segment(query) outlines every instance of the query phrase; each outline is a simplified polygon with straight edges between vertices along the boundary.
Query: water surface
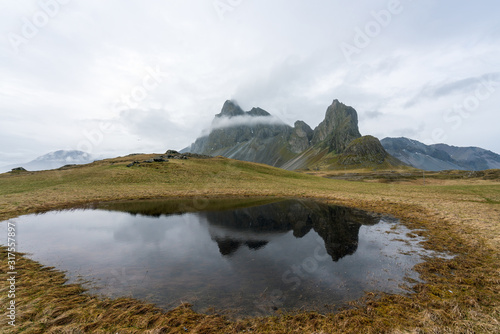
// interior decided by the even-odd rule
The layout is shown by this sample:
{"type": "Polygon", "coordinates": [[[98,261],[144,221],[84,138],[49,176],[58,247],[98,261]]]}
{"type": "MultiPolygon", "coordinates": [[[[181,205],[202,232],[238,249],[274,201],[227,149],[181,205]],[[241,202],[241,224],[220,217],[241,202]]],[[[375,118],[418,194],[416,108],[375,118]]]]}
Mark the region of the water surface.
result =
{"type": "MultiPolygon", "coordinates": [[[[227,310],[242,315],[270,314],[278,310],[313,310],[323,311],[337,307],[363,296],[364,292],[377,290],[389,293],[405,293],[401,286],[409,278],[418,281],[418,274],[411,270],[425,252],[417,243],[422,239],[407,237],[408,230],[393,219],[376,217],[362,211],[301,200],[281,200],[270,203],[259,201],[235,203],[226,200],[196,203],[165,201],[139,201],[104,204],[91,209],[80,209],[23,216],[13,220],[17,223],[18,251],[31,253],[30,257],[43,264],[66,271],[71,283],[85,278],[92,292],[114,297],[128,296],[148,301],[167,309],[177,306],[182,302],[191,303],[196,311],[227,310]],[[195,206],[203,211],[190,212],[195,206]]],[[[4,234],[7,225],[4,221],[0,226],[4,234]]]]}

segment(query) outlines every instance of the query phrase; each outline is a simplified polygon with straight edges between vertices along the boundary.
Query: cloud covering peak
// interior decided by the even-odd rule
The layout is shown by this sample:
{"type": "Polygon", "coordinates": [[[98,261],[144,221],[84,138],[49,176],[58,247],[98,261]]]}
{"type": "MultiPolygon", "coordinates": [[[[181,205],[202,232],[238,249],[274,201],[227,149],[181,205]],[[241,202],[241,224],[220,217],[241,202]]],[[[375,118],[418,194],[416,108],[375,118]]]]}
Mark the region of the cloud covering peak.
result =
{"type": "Polygon", "coordinates": [[[500,152],[500,134],[497,130],[500,100],[500,40],[498,16],[500,1],[486,0],[479,5],[465,1],[391,1],[381,0],[348,2],[330,1],[222,1],[226,6],[214,8],[213,1],[200,0],[184,1],[86,1],[2,1],[0,7],[0,81],[0,164],[28,161],[48,152],[63,149],[75,150],[85,146],[95,154],[118,155],[134,152],[163,151],[168,148],[180,149],[188,145],[210,122],[228,96],[247,106],[263,106],[288,125],[301,118],[308,124],[317,124],[323,119],[324,107],[334,97],[354,107],[359,112],[360,132],[380,137],[409,135],[427,144],[443,141],[457,146],[478,146],[500,152]],[[357,49],[346,58],[342,45],[352,45],[357,49]],[[488,90],[478,89],[485,78],[490,81],[488,90]],[[101,124],[115,124],[104,131],[101,124]]]}

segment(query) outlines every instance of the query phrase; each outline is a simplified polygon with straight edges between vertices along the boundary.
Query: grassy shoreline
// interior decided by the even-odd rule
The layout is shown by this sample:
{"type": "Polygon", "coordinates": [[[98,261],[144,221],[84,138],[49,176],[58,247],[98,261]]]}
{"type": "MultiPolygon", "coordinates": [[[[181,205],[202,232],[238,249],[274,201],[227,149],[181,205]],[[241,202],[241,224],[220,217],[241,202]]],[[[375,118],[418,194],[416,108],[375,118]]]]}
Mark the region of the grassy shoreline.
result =
{"type": "MultiPolygon", "coordinates": [[[[125,167],[131,161],[152,158],[154,154],[111,159],[87,165],[52,171],[0,175],[0,220],[7,220],[19,215],[106,201],[157,198],[191,198],[195,209],[197,200],[209,197],[264,197],[268,196],[312,198],[327,202],[397,216],[409,228],[424,228],[425,248],[456,253],[455,259],[431,259],[416,267],[426,284],[416,284],[411,296],[367,294],[363,301],[353,303],[352,308],[333,314],[321,314],[310,312],[230,321],[222,316],[196,314],[186,304],[168,312],[139,301],[124,298],[109,300],[87,295],[80,285],[65,285],[65,275],[52,268],[46,268],[22,255],[18,260],[18,316],[15,329],[6,326],[6,313],[2,314],[0,326],[5,333],[22,333],[62,332],[175,333],[198,332],[202,333],[239,332],[270,333],[403,332],[470,333],[474,332],[493,333],[500,325],[500,257],[500,183],[498,179],[429,179],[425,187],[413,180],[398,182],[372,182],[336,180],[276,169],[263,165],[241,162],[223,158],[182,160],[125,167]]],[[[0,287],[0,300],[4,306],[7,299],[7,283],[3,278],[0,287]]],[[[4,247],[0,251],[0,268],[6,273],[6,251],[4,247]]]]}

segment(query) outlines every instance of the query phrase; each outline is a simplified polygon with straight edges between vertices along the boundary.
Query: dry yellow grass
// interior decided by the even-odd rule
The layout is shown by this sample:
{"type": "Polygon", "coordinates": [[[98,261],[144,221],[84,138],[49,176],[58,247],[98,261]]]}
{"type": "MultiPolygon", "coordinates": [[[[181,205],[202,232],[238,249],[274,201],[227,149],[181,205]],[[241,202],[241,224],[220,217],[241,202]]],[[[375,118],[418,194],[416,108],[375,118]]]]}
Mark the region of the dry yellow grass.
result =
{"type": "MultiPolygon", "coordinates": [[[[500,263],[500,183],[498,179],[486,180],[479,178],[456,179],[436,178],[423,185],[417,181],[387,182],[384,178],[370,182],[334,180],[221,158],[209,159],[172,160],[166,163],[141,164],[127,169],[128,162],[148,159],[153,155],[117,158],[62,170],[0,175],[0,221],[24,214],[100,201],[146,198],[185,198],[213,197],[269,196],[314,198],[332,203],[395,215],[410,227],[425,228],[426,248],[451,251],[458,255],[452,260],[434,259],[418,265],[418,270],[427,283],[416,285],[414,294],[407,296],[378,296],[371,294],[348,309],[334,314],[305,313],[231,321],[221,316],[196,314],[186,304],[168,312],[138,301],[129,299],[107,300],[89,296],[78,285],[64,285],[65,279],[62,273],[21,257],[18,264],[19,284],[17,328],[8,328],[3,313],[1,327],[5,333],[107,332],[120,333],[235,333],[239,332],[270,333],[334,333],[338,332],[365,333],[496,333],[499,327],[500,263]]],[[[3,278],[0,287],[0,299],[3,306],[7,302],[6,282],[3,278]]],[[[6,272],[6,251],[2,248],[0,259],[1,272],[6,272]]]]}

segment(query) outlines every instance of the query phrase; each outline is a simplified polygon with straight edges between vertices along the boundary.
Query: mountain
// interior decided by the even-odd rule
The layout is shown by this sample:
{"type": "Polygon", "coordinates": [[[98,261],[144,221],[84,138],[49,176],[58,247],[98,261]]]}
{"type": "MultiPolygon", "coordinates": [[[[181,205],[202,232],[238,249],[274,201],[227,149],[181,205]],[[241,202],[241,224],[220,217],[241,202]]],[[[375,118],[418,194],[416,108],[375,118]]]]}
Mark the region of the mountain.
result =
{"type": "Polygon", "coordinates": [[[187,150],[192,153],[204,154],[214,156],[219,155],[239,160],[263,163],[274,166],[280,166],[294,155],[295,146],[288,143],[288,141],[295,129],[281,122],[272,116],[267,112],[259,108],[255,108],[245,113],[237,104],[232,101],[226,101],[220,113],[216,115],[211,127],[211,131],[208,135],[197,139],[187,150]]]}
{"type": "Polygon", "coordinates": [[[85,164],[93,162],[95,159],[88,153],[82,151],[72,150],[58,150],[60,151],[51,152],[47,154],[41,156],[29,162],[6,166],[0,167],[0,172],[4,172],[9,171],[13,168],[22,167],[29,171],[35,171],[42,170],[55,169],[61,167],[65,165],[74,164],[85,164]]]}
{"type": "Polygon", "coordinates": [[[400,161],[389,154],[384,148],[381,143],[377,138],[367,135],[369,136],[364,136],[351,141],[344,151],[338,157],[339,163],[342,165],[357,165],[369,162],[380,165],[387,163],[390,165],[396,165],[400,164],[400,161]]]}
{"type": "Polygon", "coordinates": [[[418,141],[402,137],[400,138],[384,138],[381,142],[386,151],[403,162],[417,168],[431,171],[450,170],[471,170],[500,169],[500,155],[484,149],[476,147],[458,147],[442,144],[426,145],[418,141]]]}
{"type": "Polygon", "coordinates": [[[302,121],[296,121],[292,127],[280,121],[261,108],[254,108],[249,111],[244,111],[233,101],[228,100],[224,104],[220,113],[215,116],[209,133],[199,138],[189,147],[182,151],[215,156],[219,155],[234,159],[262,163],[290,170],[300,169],[357,168],[373,168],[397,166],[402,166],[402,163],[388,154],[377,139],[373,137],[362,137],[358,128],[358,116],[355,109],[336,100],[327,108],[324,120],[313,130],[309,125],[302,121]]]}
{"type": "Polygon", "coordinates": [[[468,170],[477,170],[496,169],[500,169],[500,155],[488,150],[483,149],[478,147],[460,147],[452,146],[444,144],[434,144],[433,147],[441,151],[448,153],[459,165],[464,167],[468,170]]]}
{"type": "Polygon", "coordinates": [[[325,118],[313,132],[312,144],[315,145],[326,148],[337,153],[342,153],[350,142],[355,139],[361,137],[358,127],[358,121],[357,112],[351,107],[349,107],[341,103],[337,100],[334,100],[331,106],[329,106],[326,112],[325,118]]]}

